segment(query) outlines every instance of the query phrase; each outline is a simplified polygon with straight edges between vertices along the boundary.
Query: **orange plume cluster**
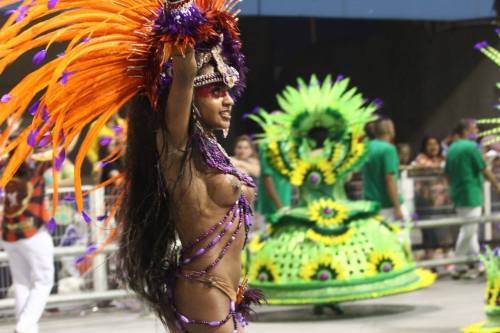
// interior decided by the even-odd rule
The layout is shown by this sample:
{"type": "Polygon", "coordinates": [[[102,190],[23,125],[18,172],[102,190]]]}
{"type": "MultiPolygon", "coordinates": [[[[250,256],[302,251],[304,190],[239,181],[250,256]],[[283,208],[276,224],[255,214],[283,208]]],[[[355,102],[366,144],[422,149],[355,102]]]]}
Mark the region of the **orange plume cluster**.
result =
{"type": "MultiPolygon", "coordinates": [[[[33,61],[41,64],[37,69],[25,77],[7,94],[2,97],[0,103],[0,124],[6,127],[0,135],[0,154],[14,152],[0,180],[0,187],[4,187],[37,146],[41,139],[49,137],[53,151],[54,179],[54,210],[57,205],[58,169],[71,143],[85,129],[89,128],[77,152],[75,163],[75,197],[79,211],[83,210],[83,201],[81,168],[88,151],[103,128],[114,115],[142,89],[148,90],[149,78],[161,69],[151,67],[151,56],[160,46],[163,50],[175,47],[183,48],[194,45],[195,40],[177,40],[168,36],[161,36],[158,46],[158,36],[152,33],[154,23],[165,3],[161,0],[23,0],[0,30],[0,75],[21,56],[30,51],[38,51],[33,61]],[[29,112],[33,113],[33,121],[15,138],[11,138],[14,123],[29,112]],[[48,50],[54,43],[63,43],[67,46],[64,54],[54,59],[45,59],[48,50]]],[[[195,4],[208,20],[219,20],[221,24],[231,25],[228,30],[237,35],[235,7],[240,0],[194,0],[195,4]]],[[[0,0],[0,8],[16,4],[19,0],[0,0]]],[[[205,35],[214,34],[209,25],[203,25],[205,35]]]]}

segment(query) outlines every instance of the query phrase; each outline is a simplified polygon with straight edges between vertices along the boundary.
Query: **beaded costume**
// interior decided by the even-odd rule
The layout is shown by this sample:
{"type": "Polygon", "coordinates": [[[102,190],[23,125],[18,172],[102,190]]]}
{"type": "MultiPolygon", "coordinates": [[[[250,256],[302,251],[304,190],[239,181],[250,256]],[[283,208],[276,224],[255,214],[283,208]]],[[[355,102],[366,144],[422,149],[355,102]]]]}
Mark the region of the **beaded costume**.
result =
{"type": "MultiPolygon", "coordinates": [[[[107,123],[137,94],[145,95],[154,111],[168,95],[174,77],[172,55],[174,48],[183,53],[190,47],[194,48],[198,70],[208,63],[214,66],[214,73],[197,76],[194,81],[194,88],[214,83],[223,83],[230,88],[231,96],[238,97],[244,88],[246,71],[237,22],[237,0],[25,0],[16,8],[12,8],[19,0],[0,0],[0,8],[7,8],[11,15],[0,31],[0,74],[23,54],[34,50],[33,63],[41,67],[25,77],[10,91],[0,96],[0,124],[7,125],[0,136],[0,147],[2,154],[14,152],[0,180],[0,187],[4,187],[35,148],[51,144],[54,175],[54,211],[57,206],[58,190],[58,174],[70,144],[83,130],[88,129],[76,156],[75,165],[75,198],[77,207],[87,224],[93,219],[83,208],[81,169],[84,160],[107,123]],[[32,116],[32,122],[23,129],[18,137],[9,140],[13,122],[28,114],[32,116]],[[66,43],[65,53],[50,56],[51,44],[66,43]]],[[[219,327],[231,321],[235,332],[246,324],[250,303],[257,302],[261,295],[258,291],[246,290],[245,282],[238,290],[231,289],[229,283],[210,273],[224,257],[238,235],[247,234],[251,221],[252,207],[243,193],[221,220],[181,251],[175,276],[165,276],[165,281],[184,279],[210,284],[229,298],[228,317],[205,321],[189,318],[175,309],[175,299],[170,299],[176,322],[171,324],[186,333],[186,324],[212,327],[219,327]],[[188,271],[185,266],[202,258],[228,235],[229,236],[217,258],[201,271],[188,271]]],[[[199,126],[195,126],[194,145],[206,167],[223,174],[233,175],[244,185],[254,187],[251,178],[237,171],[211,133],[207,133],[199,126]]],[[[88,257],[98,252],[116,235],[116,229],[103,244],[89,248],[88,257]]],[[[108,163],[120,157],[123,151],[120,147],[101,162],[108,163]]],[[[106,223],[113,218],[122,200],[122,195],[107,216],[106,223]]],[[[123,174],[98,185],[102,187],[122,180],[123,174]]]]}
{"type": "Polygon", "coordinates": [[[250,244],[246,263],[250,285],[263,290],[269,304],[321,304],[336,303],[376,297],[414,290],[432,284],[436,276],[427,271],[417,269],[411,253],[409,231],[379,216],[379,205],[373,202],[349,200],[344,189],[345,179],[364,163],[367,151],[364,136],[364,126],[374,118],[375,104],[367,102],[357,90],[349,87],[349,79],[339,76],[335,82],[329,76],[321,83],[314,75],[308,83],[299,78],[297,87],[288,87],[278,97],[278,102],[283,112],[268,113],[263,110],[257,115],[251,117],[263,127],[262,144],[267,148],[267,158],[272,166],[299,188],[300,198],[296,207],[278,211],[271,222],[269,231],[253,239],[250,244]]]}

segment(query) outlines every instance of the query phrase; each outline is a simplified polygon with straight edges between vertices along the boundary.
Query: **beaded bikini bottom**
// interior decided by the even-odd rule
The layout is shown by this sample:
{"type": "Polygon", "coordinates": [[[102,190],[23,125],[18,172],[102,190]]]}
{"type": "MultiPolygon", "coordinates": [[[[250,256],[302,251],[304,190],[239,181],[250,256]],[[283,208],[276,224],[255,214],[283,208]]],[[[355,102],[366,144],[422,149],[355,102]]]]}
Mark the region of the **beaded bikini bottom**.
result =
{"type": "Polygon", "coordinates": [[[236,333],[239,326],[246,327],[251,310],[251,304],[260,304],[263,294],[258,290],[246,288],[246,282],[241,284],[238,290],[234,290],[234,286],[225,279],[212,273],[213,269],[218,265],[233,244],[243,228],[247,236],[250,224],[252,211],[250,205],[243,194],[238,201],[232,206],[221,220],[203,234],[198,237],[194,242],[182,250],[177,276],[178,278],[198,283],[202,283],[219,290],[228,297],[229,303],[229,308],[227,316],[224,319],[211,321],[193,319],[189,318],[174,307],[175,316],[177,317],[176,326],[182,333],[189,333],[185,325],[196,325],[210,327],[214,328],[223,326],[232,320],[233,328],[232,333],[236,333]],[[236,222],[236,228],[231,233],[229,237],[216,259],[200,271],[194,271],[183,269],[183,267],[199,259],[218,244],[228,234],[236,222]],[[201,246],[202,243],[206,243],[205,245],[201,246]]]}

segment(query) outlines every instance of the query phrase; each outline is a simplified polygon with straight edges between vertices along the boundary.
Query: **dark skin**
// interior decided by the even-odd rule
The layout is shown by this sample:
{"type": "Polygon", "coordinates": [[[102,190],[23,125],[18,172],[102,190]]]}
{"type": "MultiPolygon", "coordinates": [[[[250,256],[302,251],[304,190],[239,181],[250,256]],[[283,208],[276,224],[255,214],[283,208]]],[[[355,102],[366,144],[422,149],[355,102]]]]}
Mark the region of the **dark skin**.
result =
{"type": "MultiPolygon", "coordinates": [[[[182,159],[187,146],[193,101],[201,115],[200,123],[207,131],[229,129],[232,109],[234,102],[229,93],[229,87],[219,84],[193,89],[194,80],[197,73],[193,49],[186,51],[185,57],[175,52],[173,59],[174,78],[166,107],[166,125],[168,133],[158,133],[157,138],[159,151],[165,143],[168,147],[168,152],[162,155],[164,177],[170,185],[168,189],[171,195],[174,209],[173,219],[176,223],[176,228],[183,245],[188,245],[220,220],[243,193],[253,202],[254,190],[246,186],[235,177],[207,168],[195,150],[181,171],[182,159]]],[[[178,279],[174,294],[177,309],[191,319],[212,321],[225,319],[229,311],[229,298],[218,289],[197,281],[178,279]]],[[[221,278],[229,284],[232,290],[237,291],[241,276],[241,253],[245,238],[244,226],[224,257],[210,274],[221,278]]],[[[200,258],[184,268],[193,271],[199,271],[204,269],[215,260],[239,223],[234,223],[219,243],[200,258]]],[[[186,325],[189,331],[195,333],[218,333],[233,332],[232,319],[226,325],[216,328],[194,325],[186,325]]],[[[205,74],[215,71],[211,65],[201,69],[201,73],[205,74]]],[[[238,328],[238,332],[244,332],[243,328],[238,328]]],[[[201,244],[206,245],[210,239],[201,244]]]]}

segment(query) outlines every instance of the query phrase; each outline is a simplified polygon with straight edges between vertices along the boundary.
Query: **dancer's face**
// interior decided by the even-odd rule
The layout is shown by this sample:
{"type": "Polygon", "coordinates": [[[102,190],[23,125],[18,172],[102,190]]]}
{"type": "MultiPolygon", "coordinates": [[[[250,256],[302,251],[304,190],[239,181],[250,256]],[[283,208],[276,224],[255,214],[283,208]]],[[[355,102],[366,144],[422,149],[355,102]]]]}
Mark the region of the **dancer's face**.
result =
{"type": "Polygon", "coordinates": [[[229,129],[234,101],[230,94],[230,91],[228,87],[222,83],[216,83],[197,88],[195,89],[195,104],[199,110],[201,115],[201,121],[208,127],[212,129],[223,129],[221,130],[229,129]]]}

